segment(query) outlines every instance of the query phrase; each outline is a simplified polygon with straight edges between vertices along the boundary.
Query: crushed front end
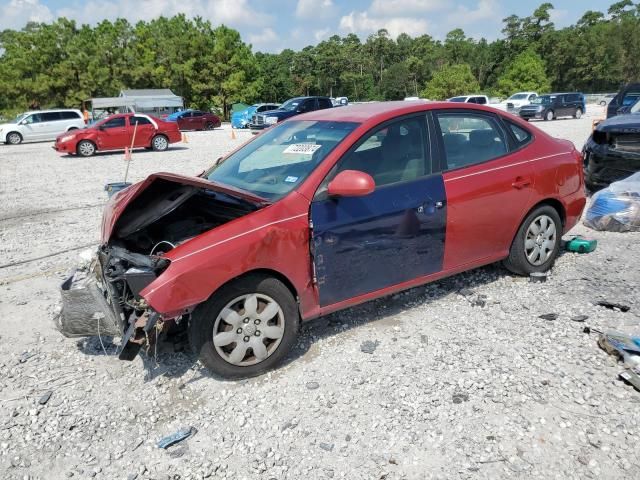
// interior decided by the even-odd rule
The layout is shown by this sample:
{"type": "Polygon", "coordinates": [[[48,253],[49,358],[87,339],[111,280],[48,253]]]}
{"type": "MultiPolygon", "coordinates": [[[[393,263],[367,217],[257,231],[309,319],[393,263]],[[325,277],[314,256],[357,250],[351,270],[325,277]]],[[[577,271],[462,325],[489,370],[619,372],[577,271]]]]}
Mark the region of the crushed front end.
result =
{"type": "Polygon", "coordinates": [[[121,247],[104,245],[97,252],[90,264],[73,272],[61,285],[62,309],[56,320],[56,325],[63,335],[70,337],[105,335],[123,337],[119,355],[121,359],[132,360],[143,345],[152,346],[170,322],[180,321],[180,318],[172,319],[161,318],[159,314],[149,307],[140,295],[141,291],[158,277],[168,266],[171,261],[160,256],[150,256],[131,252],[121,247]]]}

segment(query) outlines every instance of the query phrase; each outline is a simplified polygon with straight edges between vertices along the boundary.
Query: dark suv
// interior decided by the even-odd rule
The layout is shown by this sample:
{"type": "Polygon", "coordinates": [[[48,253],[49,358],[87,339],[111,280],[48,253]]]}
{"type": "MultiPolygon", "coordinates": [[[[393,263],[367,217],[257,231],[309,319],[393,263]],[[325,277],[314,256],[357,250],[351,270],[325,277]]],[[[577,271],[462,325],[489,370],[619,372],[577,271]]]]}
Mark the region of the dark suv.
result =
{"type": "Polygon", "coordinates": [[[618,115],[629,113],[630,108],[640,99],[640,83],[634,83],[623,86],[621,89],[610,102],[607,107],[607,119],[618,115]]]}
{"type": "Polygon", "coordinates": [[[278,109],[269,111],[262,114],[253,115],[249,125],[252,130],[261,130],[286,119],[299,114],[333,107],[333,103],[329,97],[312,96],[310,97],[296,97],[288,100],[281,105],[278,109]]]}
{"type": "Polygon", "coordinates": [[[579,119],[586,110],[585,99],[583,94],[576,92],[572,93],[555,93],[542,95],[536,98],[528,105],[523,106],[519,112],[520,117],[527,120],[534,119],[543,119],[548,121],[560,117],[564,117],[571,116],[579,119]]]}

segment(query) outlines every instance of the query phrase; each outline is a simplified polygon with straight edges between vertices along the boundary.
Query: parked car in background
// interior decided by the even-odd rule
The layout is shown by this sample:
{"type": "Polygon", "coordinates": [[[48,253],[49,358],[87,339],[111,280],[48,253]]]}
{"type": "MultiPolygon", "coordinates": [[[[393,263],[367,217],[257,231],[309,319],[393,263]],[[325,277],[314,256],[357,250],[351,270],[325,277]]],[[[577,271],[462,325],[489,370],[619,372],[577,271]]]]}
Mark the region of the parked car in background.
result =
{"type": "Polygon", "coordinates": [[[42,141],[53,140],[61,133],[77,129],[81,129],[85,127],[83,116],[80,110],[72,109],[54,109],[50,110],[30,111],[21,114],[11,121],[0,125],[0,142],[13,145],[22,143],[24,141],[42,141]]]}
{"type": "Polygon", "coordinates": [[[555,138],[511,115],[478,105],[398,101],[319,110],[279,123],[232,153],[198,177],[157,173],[117,194],[106,206],[94,271],[63,282],[63,308],[58,327],[68,335],[95,335],[95,312],[103,312],[99,326],[103,334],[123,336],[121,358],[132,359],[155,330],[160,336],[162,328],[184,329],[204,365],[221,377],[246,377],[260,374],[282,362],[295,344],[300,322],[490,263],[501,262],[513,272],[523,275],[550,270],[560,250],[562,236],[578,222],[585,204],[581,156],[570,141],[555,138]],[[93,305],[86,291],[100,292],[93,305]],[[74,302],[84,302],[80,310],[74,302]]]}
{"type": "Polygon", "coordinates": [[[331,98],[332,103],[334,107],[336,107],[345,106],[349,104],[348,97],[338,97],[334,98],[331,98]]]}
{"type": "Polygon", "coordinates": [[[252,118],[253,114],[261,114],[276,109],[281,105],[273,103],[261,103],[259,104],[255,104],[251,106],[246,109],[232,114],[231,121],[232,128],[248,128],[252,118]]]}
{"type": "Polygon", "coordinates": [[[129,113],[113,115],[96,123],[85,129],[68,132],[57,137],[53,148],[60,153],[76,154],[87,157],[91,156],[98,151],[121,150],[132,145],[136,148],[145,148],[160,151],[168,150],[169,144],[180,142],[182,138],[177,122],[166,122],[150,115],[129,113]]]}
{"type": "Polygon", "coordinates": [[[599,123],[587,141],[583,150],[585,182],[589,189],[594,190],[607,186],[611,183],[627,177],[636,172],[640,171],[640,97],[630,109],[630,113],[613,117],[599,123]]]}
{"type": "Polygon", "coordinates": [[[285,102],[277,109],[261,114],[253,114],[249,127],[253,130],[261,130],[269,127],[279,122],[300,114],[323,109],[333,108],[333,104],[330,97],[314,96],[308,97],[297,97],[290,99],[285,102]]]}
{"type": "Polygon", "coordinates": [[[448,102],[465,103],[472,103],[476,104],[485,105],[489,104],[489,98],[485,95],[468,95],[464,96],[458,96],[447,99],[448,102]]]}
{"type": "Polygon", "coordinates": [[[621,88],[621,89],[608,104],[607,109],[607,119],[622,114],[629,113],[630,108],[640,99],[640,83],[630,83],[621,88]]]}
{"type": "Polygon", "coordinates": [[[531,103],[522,107],[519,112],[520,117],[526,120],[537,119],[542,119],[548,121],[561,117],[569,117],[580,118],[586,110],[585,99],[583,94],[576,92],[571,93],[554,93],[539,96],[531,101],[531,103]]]}
{"type": "Polygon", "coordinates": [[[612,100],[616,96],[615,92],[610,94],[605,94],[599,99],[598,104],[601,106],[607,106],[612,100]]]}
{"type": "Polygon", "coordinates": [[[495,107],[513,114],[518,114],[521,108],[522,107],[531,103],[538,95],[536,92],[519,92],[512,95],[505,101],[495,105],[495,107]]]}
{"type": "Polygon", "coordinates": [[[212,130],[221,126],[221,119],[215,114],[198,110],[188,109],[174,113],[166,117],[165,121],[170,122],[176,122],[180,130],[212,130]]]}

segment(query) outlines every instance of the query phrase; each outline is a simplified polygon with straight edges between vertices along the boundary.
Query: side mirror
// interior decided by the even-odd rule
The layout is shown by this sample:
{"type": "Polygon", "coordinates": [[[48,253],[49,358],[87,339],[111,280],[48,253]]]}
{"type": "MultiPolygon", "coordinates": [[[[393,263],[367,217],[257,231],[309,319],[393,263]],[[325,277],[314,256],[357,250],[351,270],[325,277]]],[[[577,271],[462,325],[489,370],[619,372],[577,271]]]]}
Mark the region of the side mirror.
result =
{"type": "Polygon", "coordinates": [[[355,170],[346,170],[339,173],[328,185],[328,192],[329,196],[359,197],[367,195],[371,193],[375,190],[375,181],[370,175],[364,172],[355,170]]]}

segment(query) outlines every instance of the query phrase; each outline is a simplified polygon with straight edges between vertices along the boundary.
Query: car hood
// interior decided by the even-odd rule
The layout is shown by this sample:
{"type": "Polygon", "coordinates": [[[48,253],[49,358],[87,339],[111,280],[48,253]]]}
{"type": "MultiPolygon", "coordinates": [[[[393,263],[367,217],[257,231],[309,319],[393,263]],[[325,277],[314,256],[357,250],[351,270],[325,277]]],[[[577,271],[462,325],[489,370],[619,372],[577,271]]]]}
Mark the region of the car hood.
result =
{"type": "Polygon", "coordinates": [[[596,130],[603,132],[625,132],[629,130],[635,132],[636,131],[640,132],[640,113],[636,113],[632,114],[629,114],[612,117],[598,124],[596,130]]]}
{"type": "MultiPolygon", "coordinates": [[[[120,191],[111,198],[106,205],[103,213],[101,239],[102,243],[107,243],[112,236],[116,223],[134,200],[157,180],[164,180],[177,185],[190,186],[215,191],[239,198],[255,204],[264,206],[269,203],[266,200],[230,186],[218,184],[201,177],[187,176],[172,173],[160,172],[151,175],[144,180],[120,191]]],[[[150,215],[145,221],[151,222],[155,219],[150,215]]]]}

